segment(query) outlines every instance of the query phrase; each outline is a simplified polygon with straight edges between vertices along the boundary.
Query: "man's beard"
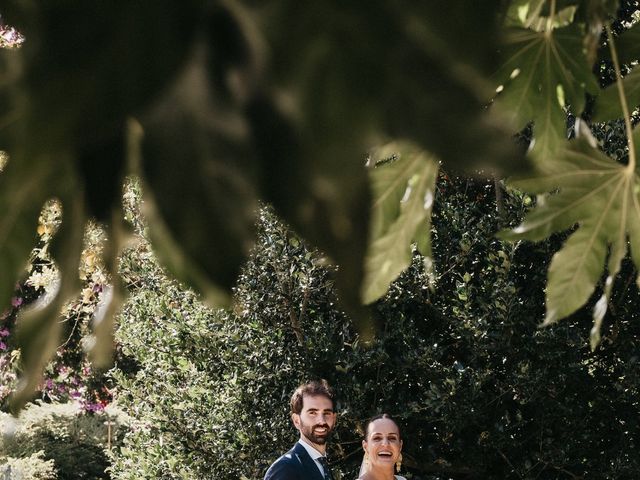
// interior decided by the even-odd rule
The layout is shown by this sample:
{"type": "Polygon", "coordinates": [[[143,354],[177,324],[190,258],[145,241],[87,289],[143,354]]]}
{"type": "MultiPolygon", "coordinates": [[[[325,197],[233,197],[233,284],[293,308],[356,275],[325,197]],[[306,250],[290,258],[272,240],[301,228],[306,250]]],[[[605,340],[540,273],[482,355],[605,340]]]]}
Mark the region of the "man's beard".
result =
{"type": "Polygon", "coordinates": [[[301,422],[300,425],[302,434],[309,440],[313,443],[319,445],[324,445],[329,437],[331,433],[332,429],[326,424],[309,426],[301,422]],[[325,427],[325,434],[317,435],[314,430],[321,427],[325,427]]]}

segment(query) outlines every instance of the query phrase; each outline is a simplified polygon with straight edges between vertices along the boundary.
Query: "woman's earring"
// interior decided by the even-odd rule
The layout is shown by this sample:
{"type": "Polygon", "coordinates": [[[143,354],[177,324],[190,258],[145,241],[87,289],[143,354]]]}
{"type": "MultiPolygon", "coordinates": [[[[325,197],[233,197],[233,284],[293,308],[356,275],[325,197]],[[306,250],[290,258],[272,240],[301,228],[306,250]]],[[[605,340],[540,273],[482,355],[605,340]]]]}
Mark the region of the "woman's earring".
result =
{"type": "Polygon", "coordinates": [[[368,452],[365,451],[364,460],[365,467],[368,467],[369,465],[369,457],[368,452]]]}
{"type": "Polygon", "coordinates": [[[396,465],[396,472],[399,473],[401,468],[402,459],[402,455],[400,452],[400,455],[395,465],[396,465]]]}

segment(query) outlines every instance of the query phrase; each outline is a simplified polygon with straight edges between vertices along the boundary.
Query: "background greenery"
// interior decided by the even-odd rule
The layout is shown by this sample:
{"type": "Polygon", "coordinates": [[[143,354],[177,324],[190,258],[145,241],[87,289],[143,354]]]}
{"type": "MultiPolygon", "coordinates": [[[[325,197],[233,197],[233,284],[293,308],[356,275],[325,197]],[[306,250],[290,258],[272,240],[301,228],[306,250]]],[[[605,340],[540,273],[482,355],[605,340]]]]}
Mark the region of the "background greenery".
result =
{"type": "Polygon", "coordinates": [[[561,237],[538,245],[505,243],[492,237],[496,227],[517,222],[533,199],[523,194],[504,192],[502,216],[495,209],[495,183],[442,175],[434,209],[433,249],[442,269],[430,274],[416,252],[412,264],[375,308],[380,335],[365,347],[347,317],[336,307],[334,283],[321,254],[308,248],[266,208],[261,211],[257,245],[239,279],[234,312],[212,312],[160,271],[144,239],[123,257],[121,270],[132,296],[123,312],[117,336],[125,358],[133,360],[114,371],[121,393],[118,403],[137,419],[112,467],[113,478],[261,478],[269,464],[295,441],[297,435],[288,418],[288,397],[297,384],[309,378],[326,377],[339,391],[339,423],[330,452],[336,470],[346,478],[354,478],[361,459],[360,438],[364,419],[383,410],[400,417],[405,439],[405,471],[415,478],[549,478],[634,478],[640,467],[632,452],[637,444],[638,428],[636,322],[638,296],[627,293],[616,298],[616,311],[601,347],[594,353],[587,348],[589,306],[561,325],[541,330],[537,327],[544,312],[543,286],[545,268],[561,237]]]}
{"type": "Polygon", "coordinates": [[[108,478],[105,474],[105,469],[109,466],[111,451],[120,445],[128,423],[128,417],[112,406],[98,414],[86,415],[79,404],[69,403],[47,404],[29,404],[18,420],[5,413],[0,414],[0,427],[3,433],[0,443],[0,470],[8,479],[41,480],[96,480],[108,478]],[[106,427],[108,421],[110,426],[106,427]]]}
{"type": "MultiPolygon", "coordinates": [[[[340,392],[340,420],[331,451],[335,471],[353,479],[361,457],[359,439],[364,418],[383,410],[400,417],[407,441],[405,467],[412,478],[636,478],[638,429],[637,330],[637,220],[622,206],[638,204],[634,123],[638,109],[623,120],[615,80],[620,72],[630,109],[638,105],[638,1],[510,1],[471,8],[463,2],[340,4],[225,2],[204,9],[204,2],[154,3],[155,22],[129,22],[148,10],[138,2],[117,10],[92,1],[70,9],[51,1],[28,7],[12,0],[2,7],[26,36],[25,46],[1,52],[6,81],[0,85],[0,99],[7,112],[0,140],[11,156],[0,156],[0,232],[0,266],[0,301],[10,305],[0,317],[1,399],[13,391],[13,410],[39,392],[46,413],[4,444],[2,462],[41,478],[260,478],[268,464],[296,440],[286,412],[287,398],[298,383],[312,377],[326,377],[340,392]],[[109,458],[104,451],[104,408],[116,388],[119,405],[132,416],[131,428],[109,458]],[[123,225],[119,191],[127,160],[145,185],[145,222],[138,209],[140,185],[129,184],[123,209],[134,231],[123,225]],[[112,318],[129,293],[119,317],[114,369],[107,380],[87,365],[84,349],[100,364],[111,358],[112,318]],[[538,197],[508,188],[494,169],[517,173],[528,165],[534,170],[512,183],[538,197]],[[81,401],[83,416],[53,414],[68,400],[81,401]],[[232,305],[226,312],[204,306],[188,286],[196,288],[210,301],[232,305]],[[492,166],[476,179],[456,172],[463,166],[492,166]],[[25,309],[48,291],[52,304],[40,309],[25,309]],[[568,317],[560,327],[538,329],[560,317],[568,317]],[[611,26],[619,54],[609,50],[611,26]],[[501,110],[513,123],[506,126],[495,114],[501,110]],[[92,472],[73,462],[86,457],[92,472]],[[56,123],[39,115],[54,110],[56,123]],[[530,148],[524,161],[517,143],[530,148]],[[15,287],[28,257],[29,270],[15,287]],[[275,206],[257,208],[261,197],[275,206]],[[232,303],[224,289],[234,285],[232,303]],[[54,350],[57,362],[45,366],[54,350]]],[[[2,26],[0,46],[21,44],[23,39],[13,28],[2,26]]]]}
{"type": "Polygon", "coordinates": [[[5,120],[0,133],[4,169],[0,181],[0,227],[5,234],[0,243],[0,305],[9,306],[34,244],[33,231],[44,204],[55,198],[64,214],[50,253],[58,268],[60,285],[48,307],[23,313],[18,337],[22,380],[12,397],[12,409],[19,409],[40,384],[41,373],[64,335],[56,314],[79,293],[77,274],[87,222],[98,220],[105,232],[104,265],[114,285],[92,330],[91,355],[97,366],[110,363],[114,316],[125,297],[117,276],[117,258],[129,239],[120,204],[121,183],[128,172],[136,172],[144,183],[149,234],[157,258],[174,277],[195,289],[212,305],[230,307],[230,292],[255,241],[256,210],[264,200],[308,243],[322,250],[333,265],[339,303],[368,341],[374,333],[370,307],[410,263],[412,245],[434,265],[429,228],[439,169],[482,170],[485,177],[509,177],[510,184],[540,197],[521,224],[500,232],[502,239],[539,241],[569,231],[547,271],[544,323],[552,323],[579,311],[596,291],[602,295],[593,312],[592,349],[598,345],[604,320],[625,258],[640,266],[640,198],[638,194],[636,109],[640,104],[637,0],[496,0],[472,6],[463,1],[377,2],[369,5],[282,0],[273,4],[241,0],[135,3],[114,9],[94,0],[65,6],[53,1],[30,5],[13,0],[3,4],[1,45],[0,62],[6,79],[0,86],[0,102],[5,120]],[[623,134],[612,154],[602,153],[592,135],[602,131],[623,134]]]}

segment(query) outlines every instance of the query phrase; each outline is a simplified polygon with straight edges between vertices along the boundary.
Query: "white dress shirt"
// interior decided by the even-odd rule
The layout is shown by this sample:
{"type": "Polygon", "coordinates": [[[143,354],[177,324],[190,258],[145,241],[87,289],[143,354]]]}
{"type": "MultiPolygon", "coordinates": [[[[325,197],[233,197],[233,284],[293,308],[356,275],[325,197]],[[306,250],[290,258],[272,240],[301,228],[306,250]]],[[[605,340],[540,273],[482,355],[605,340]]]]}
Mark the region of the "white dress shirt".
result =
{"type": "Polygon", "coordinates": [[[324,479],[324,470],[322,466],[318,461],[318,458],[325,456],[301,438],[297,441],[303,446],[310,456],[314,461],[324,479]]]}

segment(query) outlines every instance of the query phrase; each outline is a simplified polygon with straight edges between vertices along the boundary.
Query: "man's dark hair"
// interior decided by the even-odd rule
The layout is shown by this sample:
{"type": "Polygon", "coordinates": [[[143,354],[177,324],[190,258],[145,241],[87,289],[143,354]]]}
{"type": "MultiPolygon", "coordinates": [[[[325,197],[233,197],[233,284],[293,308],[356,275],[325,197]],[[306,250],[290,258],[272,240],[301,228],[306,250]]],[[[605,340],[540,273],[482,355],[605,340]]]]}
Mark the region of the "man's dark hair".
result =
{"type": "Polygon", "coordinates": [[[365,439],[368,437],[371,424],[377,420],[382,419],[387,419],[392,421],[398,428],[399,438],[402,439],[402,436],[399,423],[389,414],[383,413],[370,418],[367,422],[365,429],[365,439]]]}
{"type": "Polygon", "coordinates": [[[323,396],[332,401],[332,405],[335,411],[335,395],[333,390],[325,379],[321,380],[315,380],[299,386],[292,395],[290,403],[291,413],[299,414],[302,412],[304,396],[323,396]]]}

